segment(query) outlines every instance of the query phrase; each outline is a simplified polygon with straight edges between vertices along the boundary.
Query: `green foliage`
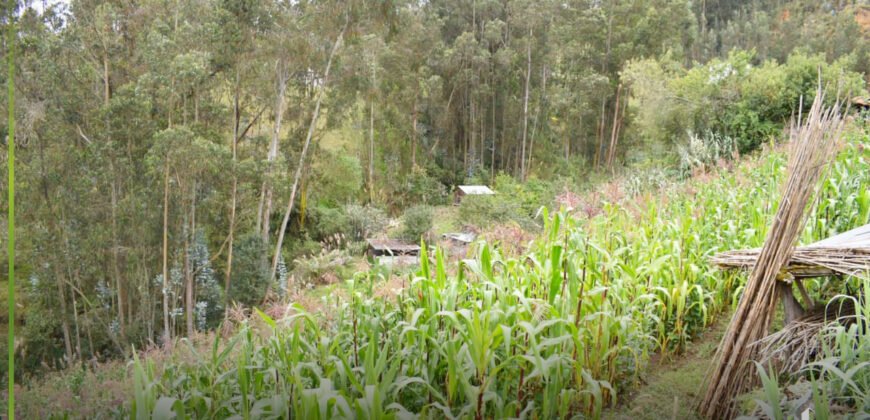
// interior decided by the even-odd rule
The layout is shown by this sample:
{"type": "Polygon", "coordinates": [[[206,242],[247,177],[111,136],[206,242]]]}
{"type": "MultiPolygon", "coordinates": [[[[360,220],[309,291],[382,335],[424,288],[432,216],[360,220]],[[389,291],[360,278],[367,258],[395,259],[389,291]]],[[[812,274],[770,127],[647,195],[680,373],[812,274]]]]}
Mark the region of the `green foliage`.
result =
{"type": "Polygon", "coordinates": [[[312,195],[321,206],[339,207],[355,201],[362,191],[363,182],[362,177],[363,171],[359,159],[346,153],[324,152],[323,156],[318,156],[317,162],[314,166],[312,175],[318,180],[313,186],[312,195]]]}
{"type": "Polygon", "coordinates": [[[690,175],[692,171],[698,168],[702,169],[708,166],[715,165],[721,160],[730,160],[736,155],[737,149],[736,142],[730,137],[717,134],[708,131],[703,136],[699,136],[693,133],[689,133],[689,138],[688,145],[679,147],[680,162],[679,169],[685,177],[690,175]]]}
{"type": "Polygon", "coordinates": [[[793,53],[782,63],[770,60],[754,65],[755,52],[734,50],[724,59],[718,59],[684,70],[666,57],[659,59],[642,59],[628,64],[621,77],[633,87],[631,108],[638,114],[633,130],[652,147],[663,144],[694,142],[693,133],[715,133],[704,135],[704,139],[734,139],[740,152],[744,153],[757,149],[760,144],[778,135],[791,116],[800,112],[798,105],[802,102],[805,111],[812,102],[819,81],[830,91],[829,101],[836,100],[836,92],[863,92],[863,77],[854,70],[854,61],[849,55],[829,63],[822,54],[810,55],[800,52],[793,53]]]}
{"type": "Polygon", "coordinates": [[[432,229],[434,212],[431,207],[424,205],[419,205],[408,208],[405,212],[402,218],[402,228],[400,236],[407,241],[418,242],[423,237],[432,229]]]}
{"type": "Polygon", "coordinates": [[[442,205],[447,203],[449,196],[446,186],[433,176],[430,176],[428,172],[420,168],[415,168],[412,173],[408,176],[403,193],[404,201],[408,203],[421,203],[425,205],[442,205]]]}
{"type": "Polygon", "coordinates": [[[293,279],[297,282],[291,285],[300,289],[310,289],[316,286],[331,283],[349,276],[345,266],[352,260],[346,251],[334,249],[329,251],[325,249],[316,254],[301,257],[294,260],[294,268],[292,273],[293,279]]]}
{"type": "Polygon", "coordinates": [[[308,226],[313,226],[313,231],[310,232],[312,236],[321,240],[331,236],[344,234],[350,231],[350,218],[345,212],[345,208],[336,208],[321,206],[308,208],[308,226]]]}
{"type": "Polygon", "coordinates": [[[784,396],[780,390],[780,386],[777,381],[777,377],[775,373],[768,373],[766,369],[759,363],[755,362],[758,374],[761,379],[764,400],[756,399],[756,403],[761,407],[765,416],[773,420],[783,420],[786,418],[781,406],[782,402],[784,396]]]}
{"type": "Polygon", "coordinates": [[[16,366],[20,367],[22,372],[39,372],[45,367],[65,367],[69,361],[65,360],[65,355],[62,347],[52,345],[62,334],[57,301],[49,291],[57,285],[50,281],[45,281],[44,278],[54,279],[50,277],[45,277],[46,273],[42,270],[37,270],[25,284],[20,295],[27,304],[27,310],[28,318],[24,325],[16,328],[16,338],[21,340],[23,345],[19,354],[25,357],[16,358],[16,366]]]}
{"type": "MultiPolygon", "coordinates": [[[[20,9],[17,63],[26,75],[16,85],[19,151],[19,261],[39,272],[40,286],[26,295],[19,349],[26,375],[80,361],[113,357],[182,331],[183,316],[194,315],[201,330],[217,326],[224,308],[223,273],[233,248],[230,298],[257,304],[273,251],[255,241],[268,220],[270,246],[299,170],[300,184],[281,258],[292,261],[338,248],[361,254],[364,238],[383,233],[388,218],[415,204],[440,205],[449,199],[446,187],[474,178],[499,192],[493,198],[470,198],[460,208],[462,224],[516,223],[530,230],[542,227],[539,209],[566,186],[584,189],[629,166],[625,189],[634,194],[667,185],[661,173],[631,171],[679,164],[679,147],[689,144],[688,132],[731,137],[744,152],[776,136],[802,94],[809,105],[819,66],[830,90],[860,94],[870,49],[855,18],[855,2],[637,0],[576,2],[512,0],[466,3],[450,0],[415,2],[269,2],[246,0],[205,0],[167,2],[63,2],[55,7],[20,9]],[[602,168],[600,155],[609,150],[612,133],[616,168],[602,168]],[[196,271],[192,303],[187,300],[183,284],[196,271]],[[310,126],[312,142],[307,161],[299,159],[310,126]],[[171,331],[162,331],[162,311],[172,309],[171,331]],[[170,288],[162,289],[165,244],[170,288]],[[322,119],[311,122],[320,98],[322,119]]],[[[648,284],[665,286],[632,291],[630,303],[645,298],[673,304],[653,314],[624,312],[602,324],[636,340],[654,328],[623,328],[634,315],[662,328],[653,334],[669,348],[678,349],[706,317],[701,295],[727,302],[726,290],[705,276],[693,235],[671,232],[639,249],[615,252],[637,238],[591,234],[592,243],[614,254],[606,277],[638,279],[632,270],[673,253],[665,265],[688,262],[672,272],[657,266],[648,284]],[[651,260],[618,263],[628,251],[651,260]]],[[[516,393],[473,376],[459,381],[470,344],[454,340],[450,400],[438,402],[414,379],[400,391],[347,385],[363,364],[305,362],[324,369],[272,395],[299,395],[298,390],[344,393],[350,411],[363,418],[378,415],[376,403],[412,388],[409,410],[441,410],[467,417],[456,407],[482,389],[485,417],[533,416],[503,402],[516,393]]],[[[870,198],[863,173],[865,153],[855,147],[825,189],[804,239],[829,235],[867,220],[870,198]]],[[[550,386],[534,405],[551,417],[561,416],[581,393],[586,414],[597,414],[619,381],[601,374],[613,365],[634,367],[628,355],[590,356],[573,388],[550,386]]],[[[248,360],[232,360],[231,391],[202,399],[187,378],[177,377],[145,394],[187,386],[191,393],[164,400],[143,398],[141,417],[163,416],[182,405],[208,406],[217,416],[256,415],[272,402],[218,409],[222,397],[238,396],[242,374],[249,391],[265,380],[248,360]]],[[[750,178],[754,194],[727,197],[748,207],[731,211],[750,219],[746,223],[720,218],[722,247],[757,244],[775,196],[770,193],[779,165],[776,157],[761,162],[764,176],[750,178]]],[[[567,362],[550,342],[542,352],[522,352],[522,368],[539,367],[523,393],[536,396],[567,362]]],[[[558,280],[551,271],[497,292],[476,286],[450,294],[464,305],[490,293],[514,293],[560,303],[543,290],[558,280]]],[[[609,233],[638,224],[609,208],[611,220],[594,222],[593,228],[609,233]]],[[[486,353],[477,342],[473,360],[503,363],[515,378],[517,357],[486,353]]],[[[408,314],[393,307],[367,318],[373,324],[393,327],[408,314]]],[[[442,380],[446,348],[422,354],[441,370],[427,370],[425,382],[442,380]]],[[[477,316],[474,340],[497,321],[518,319],[496,313],[477,316]]],[[[293,410],[319,410],[320,395],[306,394],[293,410]]],[[[346,324],[335,324],[333,345],[348,350],[346,324]]],[[[540,266],[555,265],[552,252],[535,253],[540,266]]],[[[562,255],[576,256],[577,243],[562,244],[562,255]]],[[[339,357],[336,348],[317,348],[316,354],[339,357]]],[[[523,315],[522,322],[537,322],[549,314],[523,315]]],[[[434,338],[435,326],[427,319],[424,339],[434,338]]],[[[155,372],[141,377],[143,383],[162,379],[155,372]]],[[[700,236],[714,229],[688,224],[700,236]]],[[[706,150],[686,162],[709,160],[706,150]]],[[[666,220],[683,219],[676,209],[666,220]]],[[[423,370],[398,374],[414,378],[423,370]]],[[[307,335],[316,348],[320,336],[307,335]]]]}
{"type": "Polygon", "coordinates": [[[252,233],[240,237],[235,247],[233,269],[228,296],[230,300],[249,306],[257,305],[263,300],[268,284],[270,271],[269,262],[266,257],[269,251],[258,234],[252,233]]]}
{"type": "Polygon", "coordinates": [[[813,393],[823,393],[829,401],[837,401],[854,408],[857,413],[865,413],[870,411],[870,331],[867,326],[870,321],[870,304],[867,297],[870,292],[870,280],[864,279],[859,285],[858,297],[841,295],[831,301],[829,305],[839,305],[842,299],[850,299],[854,304],[856,312],[854,322],[847,327],[834,323],[828,325],[821,333],[822,353],[817,361],[806,366],[806,370],[812,372],[813,379],[818,382],[813,393]]]}
{"type": "Polygon", "coordinates": [[[368,238],[376,234],[383,232],[386,227],[388,222],[388,218],[385,212],[373,206],[362,206],[353,204],[345,207],[345,211],[349,226],[349,230],[346,232],[352,241],[360,241],[368,238]]]}
{"type": "MultiPolygon", "coordinates": [[[[776,153],[752,159],[732,172],[721,171],[713,181],[688,181],[689,194],[675,188],[656,198],[606,204],[600,213],[587,219],[543,212],[544,231],[523,256],[509,257],[485,243],[479,244],[474,257],[450,268],[443,251],[423,247],[421,265],[394,299],[380,297],[373,289],[375,272],[357,275],[350,284],[349,297],[324,300],[324,310],[334,315],[327,323],[301,310],[282,320],[267,319],[269,331],[260,334],[245,325],[219,353],[217,342],[211,355],[168,364],[160,376],[151,376],[151,388],[193,417],[223,417],[233,413],[265,414],[290,410],[300,416],[396,416],[405,415],[500,418],[533,412],[542,418],[601,415],[604,406],[614,404],[637,379],[653,351],[681,352],[690,340],[725,311],[739,293],[743,275],[721,272],[707,264],[708,255],[724,248],[759,247],[776,209],[773,205],[785,168],[785,156],[776,153]]],[[[826,353],[839,358],[817,366],[829,382],[824,389],[830,396],[846,395],[850,404],[865,404],[867,341],[857,327],[837,331],[826,353]]],[[[838,162],[851,168],[865,188],[870,182],[870,173],[863,155],[841,153],[838,162]]],[[[780,391],[772,376],[765,380],[766,398],[776,400],[780,391]]],[[[768,412],[777,417],[778,404],[768,412]]]]}
{"type": "Polygon", "coordinates": [[[194,236],[194,241],[188,250],[191,267],[189,268],[193,271],[197,293],[197,301],[195,305],[195,314],[197,328],[202,331],[216,327],[221,320],[224,313],[224,292],[217,279],[217,274],[211,266],[210,255],[203,231],[198,231],[194,236]]]}
{"type": "Polygon", "coordinates": [[[524,184],[505,174],[501,174],[496,177],[493,185],[494,195],[469,196],[463,197],[459,210],[460,219],[464,222],[481,227],[485,227],[493,223],[516,223],[527,229],[536,229],[536,224],[534,220],[540,209],[553,201],[553,186],[549,183],[532,177],[524,184]]]}
{"type": "Polygon", "coordinates": [[[464,223],[480,227],[484,227],[496,223],[516,222],[523,226],[527,226],[531,225],[531,219],[525,212],[520,204],[511,197],[498,194],[490,196],[467,196],[462,199],[459,208],[459,219],[464,223]]]}

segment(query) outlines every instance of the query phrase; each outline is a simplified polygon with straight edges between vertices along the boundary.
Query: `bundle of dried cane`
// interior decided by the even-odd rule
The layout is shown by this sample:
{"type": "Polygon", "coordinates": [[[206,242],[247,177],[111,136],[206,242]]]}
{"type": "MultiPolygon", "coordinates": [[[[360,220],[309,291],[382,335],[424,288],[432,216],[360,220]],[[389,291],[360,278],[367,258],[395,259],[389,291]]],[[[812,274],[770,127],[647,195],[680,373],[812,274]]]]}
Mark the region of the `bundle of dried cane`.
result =
{"type": "Polygon", "coordinates": [[[750,345],[768,335],[769,328],[774,316],[777,299],[776,292],[777,274],[791,258],[794,245],[804,225],[806,208],[812,197],[824,170],[831,158],[842,133],[843,121],[840,102],[829,108],[823,105],[824,95],[820,88],[805,121],[792,121],[789,131],[792,149],[788,167],[789,174],[775,218],[753,269],[750,274],[734,316],[716,354],[716,364],[708,376],[708,389],[699,407],[700,414],[708,418],[733,418],[737,413],[735,397],[749,389],[757,380],[750,361],[755,359],[758,347],[750,345]]]}

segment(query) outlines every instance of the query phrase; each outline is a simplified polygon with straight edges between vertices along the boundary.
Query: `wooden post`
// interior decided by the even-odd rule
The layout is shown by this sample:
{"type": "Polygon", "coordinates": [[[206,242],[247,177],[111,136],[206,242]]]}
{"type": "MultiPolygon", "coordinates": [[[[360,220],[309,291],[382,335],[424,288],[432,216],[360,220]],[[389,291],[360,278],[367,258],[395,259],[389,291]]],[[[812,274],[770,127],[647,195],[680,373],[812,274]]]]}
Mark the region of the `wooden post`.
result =
{"type": "Polygon", "coordinates": [[[783,305],[784,315],[784,324],[787,325],[800,318],[805,314],[805,310],[796,299],[793,292],[792,285],[794,278],[790,274],[786,273],[780,275],[776,284],[777,289],[777,293],[783,305]]]}

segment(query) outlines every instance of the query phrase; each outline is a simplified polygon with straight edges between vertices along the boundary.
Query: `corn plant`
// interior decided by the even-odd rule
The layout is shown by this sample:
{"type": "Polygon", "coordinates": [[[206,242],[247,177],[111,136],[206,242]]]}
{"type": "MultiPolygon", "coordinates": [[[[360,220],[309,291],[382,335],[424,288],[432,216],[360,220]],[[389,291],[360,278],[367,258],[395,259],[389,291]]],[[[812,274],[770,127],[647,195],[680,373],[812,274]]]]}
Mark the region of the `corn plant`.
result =
{"type": "MultiPolygon", "coordinates": [[[[376,273],[360,273],[347,282],[347,298],[325,297],[321,310],[333,314],[328,321],[297,306],[290,317],[276,321],[261,312],[228,341],[215,340],[210,352],[165,365],[159,374],[147,360],[133,359],[134,392],[124,414],[142,419],[160,413],[200,418],[474,418],[545,418],[601,415],[604,407],[616,403],[624,390],[636,384],[652,352],[679,353],[740,295],[742,275],[717,271],[706,262],[709,255],[722,250],[760,246],[776,206],[777,188],[786,163],[782,153],[750,157],[747,163],[710,181],[689,180],[681,185],[669,185],[658,195],[602,205],[602,211],[591,218],[541,210],[542,233],[521,256],[506,255],[494,244],[477,243],[472,258],[451,266],[442,251],[424,246],[419,267],[396,299],[375,298],[376,273]]],[[[816,207],[807,239],[822,235],[819,225],[841,230],[866,220],[870,172],[863,149],[854,146],[841,153],[824,202],[816,207]]],[[[868,404],[867,341],[854,342],[858,330],[839,331],[829,351],[831,359],[816,366],[828,385],[819,387],[819,395],[847,400],[850,405],[868,404]]]]}

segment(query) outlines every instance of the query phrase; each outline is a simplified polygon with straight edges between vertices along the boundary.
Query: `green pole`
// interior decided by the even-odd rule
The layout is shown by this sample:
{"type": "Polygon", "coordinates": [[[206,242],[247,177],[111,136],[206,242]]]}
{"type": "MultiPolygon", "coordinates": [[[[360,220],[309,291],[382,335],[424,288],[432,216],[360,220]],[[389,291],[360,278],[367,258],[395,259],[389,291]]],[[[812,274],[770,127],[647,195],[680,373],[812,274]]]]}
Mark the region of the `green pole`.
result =
{"type": "Polygon", "coordinates": [[[15,415],[14,404],[14,337],[15,315],[15,248],[14,225],[14,152],[15,146],[14,135],[15,129],[14,106],[14,59],[13,55],[14,49],[14,12],[15,0],[8,0],[7,5],[7,56],[8,76],[7,80],[8,94],[8,162],[8,254],[8,390],[8,410],[7,419],[14,420],[15,415]]]}

